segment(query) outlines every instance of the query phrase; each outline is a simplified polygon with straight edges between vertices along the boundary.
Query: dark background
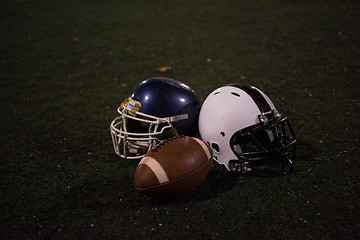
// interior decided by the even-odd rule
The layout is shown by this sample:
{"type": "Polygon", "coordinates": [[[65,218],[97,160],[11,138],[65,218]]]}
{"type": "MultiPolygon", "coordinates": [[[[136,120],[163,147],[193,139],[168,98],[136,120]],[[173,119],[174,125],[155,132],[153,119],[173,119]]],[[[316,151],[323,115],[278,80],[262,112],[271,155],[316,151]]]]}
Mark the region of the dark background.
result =
{"type": "Polygon", "coordinates": [[[0,100],[1,104],[0,171],[0,239],[274,239],[359,239],[359,130],[360,10],[358,1],[313,0],[309,1],[267,0],[240,1],[186,0],[179,1],[63,0],[3,0],[0,9],[0,100]],[[237,82],[252,84],[264,91],[272,100],[280,111],[289,117],[298,138],[297,161],[294,174],[286,177],[262,178],[233,175],[215,163],[207,178],[196,191],[171,201],[157,201],[139,195],[134,188],[132,181],[137,162],[119,159],[113,151],[109,128],[110,121],[117,116],[116,109],[137,83],[154,76],[171,77],[190,85],[203,101],[212,90],[228,83],[237,82]],[[172,71],[161,73],[155,69],[171,65],[172,71]]]}

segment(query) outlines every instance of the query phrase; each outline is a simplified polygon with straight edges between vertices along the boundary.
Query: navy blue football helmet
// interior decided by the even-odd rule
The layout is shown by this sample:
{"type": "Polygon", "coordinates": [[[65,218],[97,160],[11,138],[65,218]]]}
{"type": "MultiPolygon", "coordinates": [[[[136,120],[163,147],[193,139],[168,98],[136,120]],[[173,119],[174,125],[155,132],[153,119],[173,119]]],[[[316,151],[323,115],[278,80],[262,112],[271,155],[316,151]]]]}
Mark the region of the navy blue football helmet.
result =
{"type": "Polygon", "coordinates": [[[129,96],[122,103],[117,110],[120,115],[111,122],[110,129],[115,152],[122,158],[133,159],[138,159],[144,156],[152,146],[163,140],[178,134],[181,135],[194,136],[198,136],[198,120],[200,109],[200,105],[199,100],[195,92],[190,87],[179,81],[166,78],[157,77],[145,80],[135,87],[129,96]]]}

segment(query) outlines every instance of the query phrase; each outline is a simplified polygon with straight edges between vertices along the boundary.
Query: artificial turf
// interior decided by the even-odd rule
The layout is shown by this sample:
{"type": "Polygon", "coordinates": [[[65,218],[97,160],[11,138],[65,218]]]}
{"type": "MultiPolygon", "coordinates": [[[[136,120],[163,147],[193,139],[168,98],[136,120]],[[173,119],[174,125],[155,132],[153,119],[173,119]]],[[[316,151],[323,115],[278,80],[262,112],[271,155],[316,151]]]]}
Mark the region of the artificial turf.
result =
{"type": "Polygon", "coordinates": [[[360,10],[358,1],[313,0],[309,1],[263,0],[243,1],[184,0],[180,1],[62,0],[3,0],[0,9],[0,100],[1,104],[0,197],[0,239],[356,239],[360,239],[359,170],[359,144],[360,10]],[[154,76],[172,77],[193,87],[202,102],[213,89],[229,83],[242,82],[257,86],[269,96],[280,111],[289,117],[298,139],[297,160],[294,173],[289,176],[266,178],[231,174],[215,163],[204,183],[192,193],[170,201],[160,201],[141,196],[135,190],[132,182],[137,162],[119,159],[113,151],[109,128],[110,121],[117,116],[116,109],[137,83],[154,76]],[[156,69],[165,66],[171,66],[172,70],[162,73],[156,69]]]}

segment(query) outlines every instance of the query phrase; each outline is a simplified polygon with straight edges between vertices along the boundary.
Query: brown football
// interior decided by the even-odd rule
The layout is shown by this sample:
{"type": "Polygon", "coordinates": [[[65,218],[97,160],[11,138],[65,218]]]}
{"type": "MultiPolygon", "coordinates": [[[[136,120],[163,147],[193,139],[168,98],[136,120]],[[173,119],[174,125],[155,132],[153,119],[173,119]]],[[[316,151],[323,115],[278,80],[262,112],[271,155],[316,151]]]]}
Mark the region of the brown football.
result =
{"type": "Polygon", "coordinates": [[[137,166],[134,178],[134,186],[139,192],[147,196],[163,198],[169,198],[185,194],[197,188],[205,179],[212,165],[212,161],[213,153],[211,148],[204,142],[197,138],[185,136],[177,136],[164,141],[157,145],[145,155],[137,166]]]}

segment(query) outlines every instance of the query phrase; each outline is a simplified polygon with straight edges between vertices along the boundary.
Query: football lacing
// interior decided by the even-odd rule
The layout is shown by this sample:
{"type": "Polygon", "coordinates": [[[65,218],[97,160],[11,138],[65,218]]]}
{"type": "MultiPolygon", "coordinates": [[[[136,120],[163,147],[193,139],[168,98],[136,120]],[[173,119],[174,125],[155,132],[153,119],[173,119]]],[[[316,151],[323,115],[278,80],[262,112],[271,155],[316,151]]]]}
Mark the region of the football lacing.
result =
{"type": "Polygon", "coordinates": [[[178,135],[174,136],[165,140],[163,140],[161,141],[152,148],[151,151],[156,152],[168,143],[173,141],[174,140],[181,139],[179,138],[183,138],[186,136],[181,135],[178,135]]]}

